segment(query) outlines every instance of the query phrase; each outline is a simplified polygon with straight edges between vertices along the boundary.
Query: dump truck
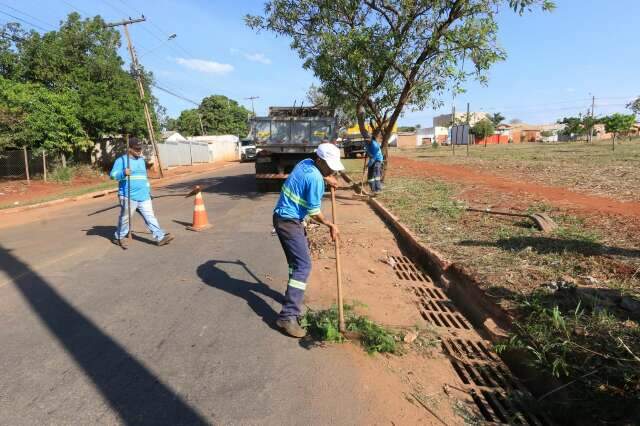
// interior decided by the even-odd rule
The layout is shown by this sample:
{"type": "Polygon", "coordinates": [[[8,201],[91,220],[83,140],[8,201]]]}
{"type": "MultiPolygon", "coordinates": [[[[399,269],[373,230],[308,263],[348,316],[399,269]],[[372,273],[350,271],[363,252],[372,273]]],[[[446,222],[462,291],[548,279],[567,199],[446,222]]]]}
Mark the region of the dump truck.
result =
{"type": "Polygon", "coordinates": [[[323,142],[335,141],[337,132],[337,120],[332,109],[320,107],[270,107],[268,117],[254,117],[250,119],[250,133],[249,138],[253,140],[258,151],[255,161],[255,173],[258,192],[279,191],[282,184],[297,163],[306,158],[312,158],[318,145],[323,142]]]}

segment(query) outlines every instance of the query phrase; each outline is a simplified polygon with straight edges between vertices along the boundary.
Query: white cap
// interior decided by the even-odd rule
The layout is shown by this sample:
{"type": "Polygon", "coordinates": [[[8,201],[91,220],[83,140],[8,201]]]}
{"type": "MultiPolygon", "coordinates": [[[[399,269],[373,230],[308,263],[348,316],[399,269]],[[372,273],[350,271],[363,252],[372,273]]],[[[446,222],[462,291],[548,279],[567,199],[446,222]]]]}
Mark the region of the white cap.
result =
{"type": "Polygon", "coordinates": [[[316,153],[318,157],[324,160],[327,164],[333,171],[341,171],[345,169],[344,165],[341,162],[341,154],[339,148],[333,144],[329,143],[321,143],[318,147],[316,153]]]}

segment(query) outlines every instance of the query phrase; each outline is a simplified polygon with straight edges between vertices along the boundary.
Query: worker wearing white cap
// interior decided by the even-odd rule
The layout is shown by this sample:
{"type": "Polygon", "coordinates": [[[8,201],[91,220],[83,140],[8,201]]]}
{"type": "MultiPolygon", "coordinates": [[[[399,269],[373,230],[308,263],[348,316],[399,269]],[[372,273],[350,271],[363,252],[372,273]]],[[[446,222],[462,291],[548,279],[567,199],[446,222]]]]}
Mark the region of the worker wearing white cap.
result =
{"type": "Polygon", "coordinates": [[[326,220],[321,211],[321,201],[325,191],[325,182],[333,187],[337,186],[336,172],[345,170],[341,162],[339,148],[329,143],[323,143],[318,146],[315,159],[306,159],[297,164],[283,185],[273,216],[273,224],[285,254],[289,268],[289,278],[284,302],[276,324],[288,335],[298,338],[304,337],[307,333],[299,324],[301,309],[308,278],[311,271],[311,260],[308,241],[302,222],[307,215],[313,220],[328,227],[333,240],[337,239],[338,229],[334,224],[326,220]]]}

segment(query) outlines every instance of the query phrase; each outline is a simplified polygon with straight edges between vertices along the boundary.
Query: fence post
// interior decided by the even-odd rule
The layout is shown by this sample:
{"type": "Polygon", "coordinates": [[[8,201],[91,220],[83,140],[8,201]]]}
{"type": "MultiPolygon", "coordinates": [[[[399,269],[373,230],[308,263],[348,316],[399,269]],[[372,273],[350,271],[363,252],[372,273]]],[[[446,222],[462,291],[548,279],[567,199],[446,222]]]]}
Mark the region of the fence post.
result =
{"type": "Polygon", "coordinates": [[[44,182],[47,182],[47,174],[46,155],[46,151],[43,150],[42,154],[43,170],[43,174],[44,182]]]}
{"type": "Polygon", "coordinates": [[[190,165],[193,166],[193,162],[192,147],[192,141],[189,140],[189,144],[190,158],[190,165]]]}
{"type": "Polygon", "coordinates": [[[23,146],[24,160],[25,171],[26,175],[27,183],[30,184],[30,178],[28,161],[27,150],[26,146],[23,146]]]}

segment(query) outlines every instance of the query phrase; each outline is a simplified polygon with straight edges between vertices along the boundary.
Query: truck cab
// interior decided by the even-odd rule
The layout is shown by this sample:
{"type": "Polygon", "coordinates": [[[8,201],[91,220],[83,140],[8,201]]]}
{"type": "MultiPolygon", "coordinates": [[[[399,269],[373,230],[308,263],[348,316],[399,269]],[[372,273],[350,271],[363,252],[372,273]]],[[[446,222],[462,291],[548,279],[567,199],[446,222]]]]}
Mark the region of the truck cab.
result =
{"type": "Polygon", "coordinates": [[[256,159],[257,149],[253,140],[251,139],[244,139],[240,141],[240,162],[248,161],[252,161],[256,159]]]}

